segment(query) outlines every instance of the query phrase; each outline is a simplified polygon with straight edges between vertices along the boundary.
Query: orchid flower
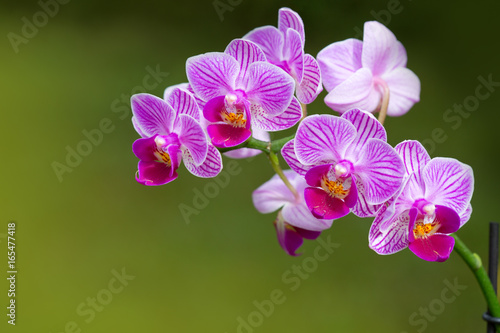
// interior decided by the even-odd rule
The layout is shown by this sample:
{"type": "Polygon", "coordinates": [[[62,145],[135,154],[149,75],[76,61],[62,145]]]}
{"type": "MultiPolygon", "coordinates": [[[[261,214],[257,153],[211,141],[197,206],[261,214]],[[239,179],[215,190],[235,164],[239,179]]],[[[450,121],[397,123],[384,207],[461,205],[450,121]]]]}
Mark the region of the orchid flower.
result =
{"type": "Polygon", "coordinates": [[[131,97],[131,103],[133,115],[132,121],[136,130],[143,138],[135,141],[132,148],[135,155],[140,159],[136,179],[140,183],[146,185],[162,185],[172,181],[178,176],[176,171],[183,160],[186,167],[193,175],[204,178],[216,176],[222,170],[221,156],[217,149],[209,146],[205,133],[198,122],[200,111],[193,96],[181,89],[174,88],[167,101],[149,94],[137,94],[131,97]]]}
{"type": "Polygon", "coordinates": [[[303,243],[303,238],[308,239],[315,239],[320,235],[321,231],[331,227],[332,220],[317,219],[311,213],[305,203],[304,198],[304,190],[307,186],[305,179],[292,170],[285,170],[284,175],[298,192],[296,197],[277,175],[273,176],[270,180],[262,185],[254,191],[252,196],[254,205],[259,212],[265,214],[280,210],[277,218],[274,223],[279,243],[282,248],[290,255],[297,256],[296,251],[303,243]]]}
{"type": "Polygon", "coordinates": [[[470,203],[474,185],[474,179],[472,170],[469,166],[451,158],[435,158],[431,160],[424,147],[417,141],[404,141],[395,148],[402,158],[405,166],[405,184],[400,192],[388,206],[384,206],[377,215],[372,225],[369,236],[369,246],[379,254],[392,254],[409,247],[412,252],[420,258],[429,261],[446,261],[454,247],[454,239],[447,234],[455,232],[469,220],[472,210],[470,203]]]}
{"type": "Polygon", "coordinates": [[[325,103],[334,110],[342,113],[354,107],[373,112],[378,111],[384,94],[390,94],[387,112],[388,116],[400,116],[406,113],[420,99],[420,82],[417,76],[410,70],[406,68],[407,56],[405,48],[396,38],[392,32],[378,21],[365,22],[363,41],[355,39],[349,39],[331,44],[320,51],[317,57],[326,89],[329,93],[325,98],[325,103]]]}
{"type": "Polygon", "coordinates": [[[384,128],[371,113],[353,109],[339,117],[328,115],[313,115],[306,118],[299,125],[295,139],[286,143],[282,150],[282,155],[292,169],[304,176],[309,186],[305,190],[305,200],[313,215],[318,218],[335,219],[345,216],[352,210],[354,214],[360,217],[374,216],[381,205],[391,198],[401,186],[404,171],[401,159],[394,149],[386,141],[386,133],[384,128]]]}
{"type": "Polygon", "coordinates": [[[278,23],[278,28],[271,26],[265,26],[257,28],[253,30],[243,37],[257,44],[263,51],[267,59],[267,61],[278,66],[287,72],[296,81],[296,92],[298,99],[301,103],[308,104],[313,102],[318,95],[323,90],[320,68],[315,58],[308,54],[304,54],[305,35],[303,22],[300,16],[294,11],[288,8],[282,8],[279,10],[278,23]]]}
{"type": "Polygon", "coordinates": [[[276,131],[290,128],[300,120],[302,114],[300,104],[293,95],[294,87],[294,80],[278,67],[266,62],[266,57],[260,48],[255,44],[249,41],[238,39],[232,41],[227,47],[224,53],[214,52],[192,57],[187,60],[186,68],[189,84],[195,95],[205,103],[203,109],[203,116],[210,123],[207,127],[207,133],[216,147],[233,147],[243,142],[249,138],[253,127],[266,131],[276,131]]]}
{"type": "MultiPolygon", "coordinates": [[[[230,158],[237,159],[241,159],[253,157],[263,152],[259,149],[245,148],[239,148],[224,153],[224,155],[230,158]]],[[[179,88],[184,90],[192,94],[196,101],[200,110],[203,110],[205,103],[194,94],[194,92],[188,83],[183,83],[172,86],[166,88],[164,94],[164,99],[167,100],[172,92],[175,88],[179,88]]],[[[256,127],[252,129],[252,137],[258,140],[265,141],[269,141],[270,137],[269,133],[256,127]]],[[[210,123],[202,116],[197,119],[205,131],[210,123]]],[[[213,145],[209,139],[209,151],[212,149],[213,145]]],[[[222,160],[220,160],[219,164],[222,164],[222,160]]],[[[214,158],[218,157],[214,155],[214,158]]]]}

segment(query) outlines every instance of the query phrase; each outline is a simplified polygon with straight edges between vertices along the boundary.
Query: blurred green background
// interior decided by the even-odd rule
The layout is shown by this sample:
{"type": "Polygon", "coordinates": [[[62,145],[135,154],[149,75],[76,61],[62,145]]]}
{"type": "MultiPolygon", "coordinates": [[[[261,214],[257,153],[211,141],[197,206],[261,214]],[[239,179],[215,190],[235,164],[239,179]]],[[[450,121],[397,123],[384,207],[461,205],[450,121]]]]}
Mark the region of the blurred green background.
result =
{"type": "MultiPolygon", "coordinates": [[[[306,52],[315,55],[330,43],[355,36],[365,22],[377,18],[388,26],[405,45],[409,58],[408,67],[418,75],[422,84],[421,101],[406,116],[386,120],[391,145],[406,139],[425,140],[432,156],[451,156],[473,167],[476,179],[472,219],[458,232],[462,239],[486,261],[488,221],[498,219],[498,163],[500,87],[492,87],[491,95],[456,120],[445,122],[442,115],[456,104],[472,101],[481,76],[500,83],[498,2],[490,1],[377,1],[280,1],[220,0],[219,6],[228,6],[220,18],[212,1],[71,1],[59,5],[58,12],[44,22],[41,5],[35,0],[0,3],[0,26],[3,37],[0,54],[2,110],[1,133],[2,146],[0,232],[0,331],[59,333],[64,332],[385,332],[484,332],[486,327],[481,318],[486,306],[471,273],[455,252],[446,263],[426,263],[407,251],[386,257],[376,255],[366,244],[371,220],[348,216],[337,221],[320,238],[340,245],[322,263],[312,259],[319,242],[306,242],[302,257],[290,258],[278,247],[272,223],[276,215],[261,215],[252,207],[251,192],[273,175],[264,156],[236,163],[228,184],[222,188],[212,180],[195,179],[183,167],[178,180],[166,186],[150,188],[134,182],[137,160],[130,148],[137,135],[132,127],[127,102],[132,92],[138,92],[150,67],[164,73],[149,82],[148,92],[161,96],[165,87],[185,81],[185,59],[209,51],[223,51],[227,43],[258,26],[277,24],[278,9],[285,5],[301,13],[306,29],[306,52]],[[17,326],[7,325],[6,240],[7,222],[17,221],[17,326]],[[97,129],[105,118],[111,126],[100,143],[58,179],[52,163],[66,164],[67,148],[74,149],[86,139],[82,131],[97,129]],[[207,188],[218,188],[220,192],[186,222],[178,209],[181,204],[192,206],[196,191],[207,188]],[[450,304],[440,300],[447,281],[466,287],[450,304]],[[23,25],[34,20],[40,24],[36,32],[25,29],[29,36],[14,48],[8,37],[10,32],[22,36],[23,25]],[[278,288],[286,300],[269,308],[271,293],[278,288]],[[432,146],[432,130],[441,128],[447,139],[432,146]],[[300,277],[291,271],[295,265],[304,265],[311,272],[300,277]],[[128,278],[122,285],[114,276],[124,271],[128,278]],[[431,307],[428,320],[418,311],[431,307]],[[259,315],[255,302],[268,307],[259,315]]],[[[322,101],[324,93],[309,108],[310,114],[331,112],[322,101]]]]}

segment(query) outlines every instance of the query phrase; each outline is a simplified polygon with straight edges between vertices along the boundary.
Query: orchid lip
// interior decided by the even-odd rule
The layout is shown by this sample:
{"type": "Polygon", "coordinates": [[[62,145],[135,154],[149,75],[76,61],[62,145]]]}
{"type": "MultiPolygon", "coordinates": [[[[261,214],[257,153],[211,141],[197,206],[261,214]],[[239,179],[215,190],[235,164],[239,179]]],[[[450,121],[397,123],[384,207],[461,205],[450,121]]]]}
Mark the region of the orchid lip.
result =
{"type": "Polygon", "coordinates": [[[350,187],[350,182],[344,181],[340,179],[336,179],[332,180],[330,179],[325,175],[321,180],[321,186],[326,192],[330,194],[330,196],[340,198],[338,199],[343,199],[348,195],[350,187]]]}

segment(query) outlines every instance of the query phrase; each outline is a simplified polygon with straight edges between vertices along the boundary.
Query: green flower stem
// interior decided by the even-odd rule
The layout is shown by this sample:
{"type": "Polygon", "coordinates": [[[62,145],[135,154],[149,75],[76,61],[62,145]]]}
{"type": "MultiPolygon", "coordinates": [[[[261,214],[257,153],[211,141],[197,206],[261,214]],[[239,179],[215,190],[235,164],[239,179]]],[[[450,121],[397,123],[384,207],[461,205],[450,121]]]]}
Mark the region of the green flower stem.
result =
{"type": "Polygon", "coordinates": [[[307,118],[307,105],[302,103],[300,103],[302,110],[302,117],[300,121],[302,121],[306,116],[307,118]]]}
{"type": "MultiPolygon", "coordinates": [[[[491,282],[485,270],[480,257],[476,253],[472,253],[456,234],[452,234],[455,240],[455,244],[454,249],[462,258],[473,272],[479,284],[488,306],[489,312],[492,316],[496,317],[500,317],[500,306],[498,299],[491,282]]],[[[500,332],[500,328],[497,324],[497,332],[500,332]]]]}
{"type": "Polygon", "coordinates": [[[273,169],[280,178],[291,192],[292,192],[294,196],[298,201],[299,197],[299,196],[297,191],[289,181],[284,174],[279,164],[279,161],[277,155],[273,152],[271,151],[268,156],[272,167],[273,169]]]}
{"type": "Polygon", "coordinates": [[[276,153],[280,152],[282,148],[286,143],[294,138],[295,134],[290,136],[270,142],[258,140],[252,137],[248,140],[239,145],[233,147],[225,148],[217,148],[222,153],[242,148],[248,148],[257,149],[262,151],[269,155],[271,152],[276,153]]]}
{"type": "Polygon", "coordinates": [[[378,119],[381,124],[383,125],[387,114],[387,111],[389,102],[390,92],[389,88],[385,82],[386,81],[380,80],[377,82],[382,89],[383,91],[383,95],[378,119]]]}

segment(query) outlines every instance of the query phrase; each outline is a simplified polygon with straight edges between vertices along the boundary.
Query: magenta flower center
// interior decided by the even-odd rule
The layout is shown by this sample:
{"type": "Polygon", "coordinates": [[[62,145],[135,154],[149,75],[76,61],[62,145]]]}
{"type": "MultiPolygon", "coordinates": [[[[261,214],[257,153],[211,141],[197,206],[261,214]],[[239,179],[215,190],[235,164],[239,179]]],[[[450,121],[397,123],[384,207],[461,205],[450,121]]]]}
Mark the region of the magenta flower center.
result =
{"type": "Polygon", "coordinates": [[[422,220],[418,220],[415,224],[413,231],[415,239],[424,238],[430,236],[438,231],[440,227],[441,226],[439,222],[435,221],[428,223],[424,223],[424,221],[422,220]]]}
{"type": "Polygon", "coordinates": [[[436,219],[436,215],[435,212],[436,208],[434,204],[422,200],[417,202],[415,206],[419,208],[419,213],[416,221],[414,227],[413,231],[415,239],[424,238],[428,237],[435,233],[440,229],[441,225],[436,219]]]}
{"type": "Polygon", "coordinates": [[[349,194],[350,186],[350,179],[343,180],[338,178],[332,180],[326,175],[324,175],[321,180],[321,185],[322,189],[326,191],[330,196],[335,198],[343,199],[349,194]]]}
{"type": "Polygon", "coordinates": [[[241,128],[246,126],[247,118],[246,120],[245,108],[243,98],[243,96],[238,96],[242,94],[237,91],[238,95],[230,93],[225,96],[225,108],[222,109],[220,114],[222,119],[225,123],[233,126],[234,127],[239,127],[241,128]]]}

